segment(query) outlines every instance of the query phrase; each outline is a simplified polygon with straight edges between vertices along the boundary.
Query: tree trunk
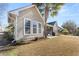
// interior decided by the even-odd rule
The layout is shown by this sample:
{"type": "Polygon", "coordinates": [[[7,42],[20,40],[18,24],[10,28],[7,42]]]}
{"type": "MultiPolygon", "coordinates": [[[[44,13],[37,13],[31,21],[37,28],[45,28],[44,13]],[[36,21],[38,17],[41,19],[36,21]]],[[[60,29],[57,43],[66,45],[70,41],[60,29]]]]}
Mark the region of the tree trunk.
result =
{"type": "Polygon", "coordinates": [[[47,22],[48,14],[49,12],[48,7],[45,7],[45,21],[44,32],[45,38],[47,38],[47,22]]]}

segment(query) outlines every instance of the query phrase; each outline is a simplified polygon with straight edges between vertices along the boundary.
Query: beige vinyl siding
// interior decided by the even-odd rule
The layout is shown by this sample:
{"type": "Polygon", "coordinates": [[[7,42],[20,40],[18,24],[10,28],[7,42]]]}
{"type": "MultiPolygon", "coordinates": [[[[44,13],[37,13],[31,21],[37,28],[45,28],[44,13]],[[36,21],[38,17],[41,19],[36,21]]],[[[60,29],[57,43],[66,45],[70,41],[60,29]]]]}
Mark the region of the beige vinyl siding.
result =
{"type": "MultiPolygon", "coordinates": [[[[44,23],[42,19],[39,15],[35,8],[36,7],[32,7],[32,8],[26,10],[26,9],[19,12],[19,14],[17,18],[17,36],[18,38],[17,39],[21,38],[25,38],[26,39],[28,37],[34,37],[32,36],[37,37],[43,37],[44,25],[44,23]],[[33,33],[26,35],[24,35],[24,18],[29,18],[31,22],[32,21],[36,21],[41,23],[42,27],[42,32],[40,33],[33,34],[33,33]]],[[[33,30],[31,27],[31,33],[33,30]]],[[[32,27],[32,25],[30,26],[32,27]]]]}

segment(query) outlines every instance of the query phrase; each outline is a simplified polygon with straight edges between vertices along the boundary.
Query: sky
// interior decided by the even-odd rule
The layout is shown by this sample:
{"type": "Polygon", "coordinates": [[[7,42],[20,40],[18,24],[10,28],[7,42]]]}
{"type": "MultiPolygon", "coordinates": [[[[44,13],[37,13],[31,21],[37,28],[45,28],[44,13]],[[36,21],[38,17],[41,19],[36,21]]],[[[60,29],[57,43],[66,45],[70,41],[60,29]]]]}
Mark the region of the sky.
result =
{"type": "MultiPolygon", "coordinates": [[[[75,3],[76,4],[72,3],[68,4],[69,3],[65,4],[64,4],[60,10],[58,12],[57,16],[53,17],[49,15],[47,23],[48,22],[58,21],[57,22],[60,27],[64,22],[66,22],[67,20],[71,20],[74,21],[77,25],[78,27],[79,25],[79,4],[75,3]]],[[[3,27],[7,26],[8,22],[7,16],[7,12],[21,7],[27,6],[31,6],[33,4],[29,3],[11,3],[9,4],[8,5],[7,10],[5,12],[3,16],[4,17],[0,19],[0,22],[2,26],[3,27]]],[[[1,16],[1,15],[0,14],[0,16],[1,16]]]]}
{"type": "MultiPolygon", "coordinates": [[[[5,7],[7,8],[5,12],[4,10],[4,15],[3,16],[0,20],[0,22],[3,28],[5,28],[8,24],[8,19],[7,15],[8,17],[8,12],[12,10],[26,6],[27,7],[33,5],[30,3],[9,3],[8,6],[5,7]]],[[[0,14],[0,16],[1,16],[1,15],[0,14]]]]}
{"type": "Polygon", "coordinates": [[[75,3],[76,4],[72,3],[68,4],[69,3],[65,4],[64,3],[64,7],[63,5],[62,7],[58,12],[57,16],[53,17],[49,16],[48,21],[48,22],[57,21],[58,25],[60,26],[65,22],[69,20],[70,20],[74,21],[77,25],[78,27],[79,25],[79,4],[75,3]]]}

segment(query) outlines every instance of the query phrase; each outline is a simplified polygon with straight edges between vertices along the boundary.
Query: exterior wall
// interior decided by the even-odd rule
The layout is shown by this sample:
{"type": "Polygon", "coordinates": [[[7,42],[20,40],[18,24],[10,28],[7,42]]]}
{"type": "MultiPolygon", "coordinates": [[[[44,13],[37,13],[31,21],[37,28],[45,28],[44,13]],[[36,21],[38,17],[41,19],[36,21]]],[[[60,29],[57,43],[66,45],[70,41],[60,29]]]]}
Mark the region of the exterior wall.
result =
{"type": "Polygon", "coordinates": [[[51,36],[53,31],[53,27],[51,27],[47,26],[47,35],[49,36],[50,35],[51,36]]]}
{"type": "Polygon", "coordinates": [[[11,13],[8,13],[8,22],[12,24],[14,24],[14,21],[16,21],[16,15],[11,13]]]}
{"type": "MultiPolygon", "coordinates": [[[[36,9],[34,8],[36,7],[31,7],[33,8],[30,8],[20,11],[18,16],[17,17],[17,40],[22,39],[26,39],[30,37],[43,37],[44,26],[44,22],[40,16],[39,15],[36,9]],[[41,23],[42,25],[42,33],[38,34],[40,33],[34,34],[33,33],[26,35],[24,35],[24,18],[28,18],[32,21],[36,21],[41,23]]],[[[32,32],[32,29],[31,30],[32,32]]]]}
{"type": "Polygon", "coordinates": [[[54,25],[51,25],[51,26],[47,26],[47,34],[55,36],[54,35],[58,35],[58,26],[56,22],[54,25]],[[53,33],[53,32],[55,32],[53,33]],[[55,33],[55,34],[54,34],[55,33]]]}
{"type": "Polygon", "coordinates": [[[53,27],[53,32],[56,34],[54,35],[58,35],[58,26],[56,22],[53,27]]]}

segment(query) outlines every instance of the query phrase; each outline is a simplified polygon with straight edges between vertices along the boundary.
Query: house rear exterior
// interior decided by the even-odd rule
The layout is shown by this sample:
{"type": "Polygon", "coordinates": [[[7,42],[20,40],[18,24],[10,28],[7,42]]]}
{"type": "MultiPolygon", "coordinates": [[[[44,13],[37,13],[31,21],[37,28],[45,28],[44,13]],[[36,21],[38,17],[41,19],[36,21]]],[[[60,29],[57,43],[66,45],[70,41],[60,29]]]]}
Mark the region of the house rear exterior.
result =
{"type": "Polygon", "coordinates": [[[14,29],[15,27],[14,32],[15,39],[16,41],[19,40],[24,39],[28,40],[32,38],[32,39],[38,37],[44,37],[44,21],[38,9],[35,5],[31,5],[33,6],[25,7],[14,10],[8,12],[8,22],[14,25],[14,29]]]}
{"type": "Polygon", "coordinates": [[[58,25],[56,21],[52,22],[47,23],[47,35],[51,35],[54,36],[58,35],[58,25]]]}
{"type": "Polygon", "coordinates": [[[2,32],[2,28],[0,24],[0,32],[2,32]]]}

